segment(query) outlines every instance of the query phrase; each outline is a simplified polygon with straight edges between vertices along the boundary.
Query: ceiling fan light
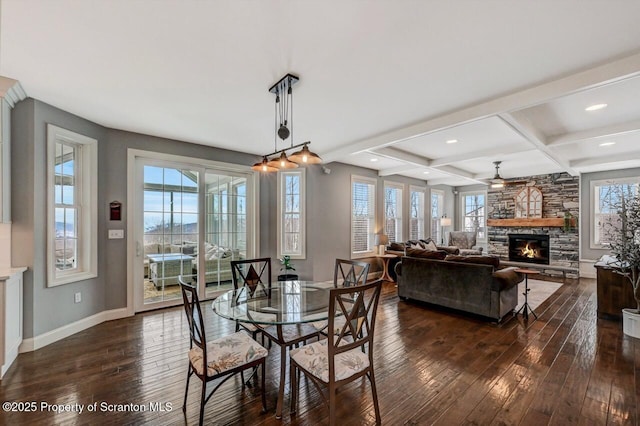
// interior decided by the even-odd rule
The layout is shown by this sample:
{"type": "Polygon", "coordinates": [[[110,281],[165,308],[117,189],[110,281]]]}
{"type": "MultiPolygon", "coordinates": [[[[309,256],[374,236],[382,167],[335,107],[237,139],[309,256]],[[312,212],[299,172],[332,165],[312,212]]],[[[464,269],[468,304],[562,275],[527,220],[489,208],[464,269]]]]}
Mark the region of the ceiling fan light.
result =
{"type": "Polygon", "coordinates": [[[491,188],[494,189],[499,189],[504,187],[504,182],[495,182],[491,184],[491,188]]]}
{"type": "Polygon", "coordinates": [[[289,160],[296,163],[301,164],[318,164],[322,163],[321,157],[311,151],[308,148],[306,143],[301,150],[293,153],[289,156],[289,160]]]}

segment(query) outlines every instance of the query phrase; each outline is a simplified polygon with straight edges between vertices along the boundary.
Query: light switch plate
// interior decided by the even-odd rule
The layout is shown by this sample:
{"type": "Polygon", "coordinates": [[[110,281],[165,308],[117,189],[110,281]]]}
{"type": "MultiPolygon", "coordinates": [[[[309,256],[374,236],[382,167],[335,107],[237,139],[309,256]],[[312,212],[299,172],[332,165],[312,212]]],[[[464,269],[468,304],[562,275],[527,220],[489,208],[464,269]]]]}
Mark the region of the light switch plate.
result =
{"type": "Polygon", "coordinates": [[[108,231],[108,239],[123,239],[124,237],[124,230],[122,229],[111,229],[109,230],[108,231]]]}

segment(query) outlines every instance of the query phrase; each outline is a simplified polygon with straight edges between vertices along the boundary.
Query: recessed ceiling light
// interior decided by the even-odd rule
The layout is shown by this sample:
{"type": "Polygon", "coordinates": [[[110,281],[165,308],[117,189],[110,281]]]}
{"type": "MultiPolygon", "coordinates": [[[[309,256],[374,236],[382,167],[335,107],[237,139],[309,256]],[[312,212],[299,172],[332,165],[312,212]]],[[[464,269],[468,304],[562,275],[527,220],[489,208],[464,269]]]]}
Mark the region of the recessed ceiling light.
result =
{"type": "Polygon", "coordinates": [[[370,161],[372,162],[376,162],[379,160],[376,158],[371,158],[370,161]]]}
{"type": "Polygon", "coordinates": [[[424,171],[423,174],[428,174],[431,172],[428,171],[424,171]]]}
{"type": "Polygon", "coordinates": [[[608,104],[604,103],[600,103],[602,104],[597,104],[591,105],[585,108],[585,111],[595,111],[606,108],[608,104]]]}
{"type": "Polygon", "coordinates": [[[449,139],[451,140],[447,140],[446,143],[449,144],[453,144],[458,142],[458,140],[456,139],[449,139]]]}
{"type": "Polygon", "coordinates": [[[611,141],[609,142],[604,142],[599,144],[600,148],[601,147],[611,146],[616,144],[616,142],[611,141]]]}

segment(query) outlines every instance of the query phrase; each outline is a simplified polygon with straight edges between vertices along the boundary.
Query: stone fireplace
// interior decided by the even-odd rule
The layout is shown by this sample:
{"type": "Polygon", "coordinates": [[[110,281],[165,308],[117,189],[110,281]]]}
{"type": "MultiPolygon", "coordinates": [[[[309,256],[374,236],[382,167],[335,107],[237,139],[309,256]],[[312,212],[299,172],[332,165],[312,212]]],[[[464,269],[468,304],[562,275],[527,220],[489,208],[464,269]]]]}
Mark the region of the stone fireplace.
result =
{"type": "Polygon", "coordinates": [[[544,246],[537,248],[548,258],[544,261],[533,262],[540,265],[550,265],[549,269],[544,269],[544,274],[561,276],[565,273],[552,268],[565,268],[568,277],[577,277],[579,269],[579,239],[578,232],[579,202],[579,178],[564,173],[548,175],[540,175],[518,178],[522,183],[508,185],[500,189],[489,188],[487,194],[487,216],[488,254],[500,257],[502,260],[520,263],[532,262],[528,259],[511,260],[514,254],[510,251],[509,239],[510,235],[522,235],[528,243],[536,239],[543,239],[547,241],[544,246]],[[533,186],[539,189],[542,194],[542,217],[516,217],[516,198],[525,186],[533,186]],[[571,226],[566,227],[564,219],[567,214],[571,216],[571,226]]]}
{"type": "Polygon", "coordinates": [[[508,257],[510,261],[540,264],[549,264],[549,234],[508,234],[508,257]]]}

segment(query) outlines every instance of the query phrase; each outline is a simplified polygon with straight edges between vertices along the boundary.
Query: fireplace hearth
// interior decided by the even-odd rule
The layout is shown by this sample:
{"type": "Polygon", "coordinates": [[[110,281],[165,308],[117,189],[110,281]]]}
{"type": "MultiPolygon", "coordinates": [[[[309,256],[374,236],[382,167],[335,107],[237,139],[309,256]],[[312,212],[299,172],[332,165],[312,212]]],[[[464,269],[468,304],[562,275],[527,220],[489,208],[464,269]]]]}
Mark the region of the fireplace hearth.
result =
{"type": "Polygon", "coordinates": [[[549,264],[549,234],[508,234],[509,247],[508,245],[509,260],[513,261],[540,264],[549,264]]]}

